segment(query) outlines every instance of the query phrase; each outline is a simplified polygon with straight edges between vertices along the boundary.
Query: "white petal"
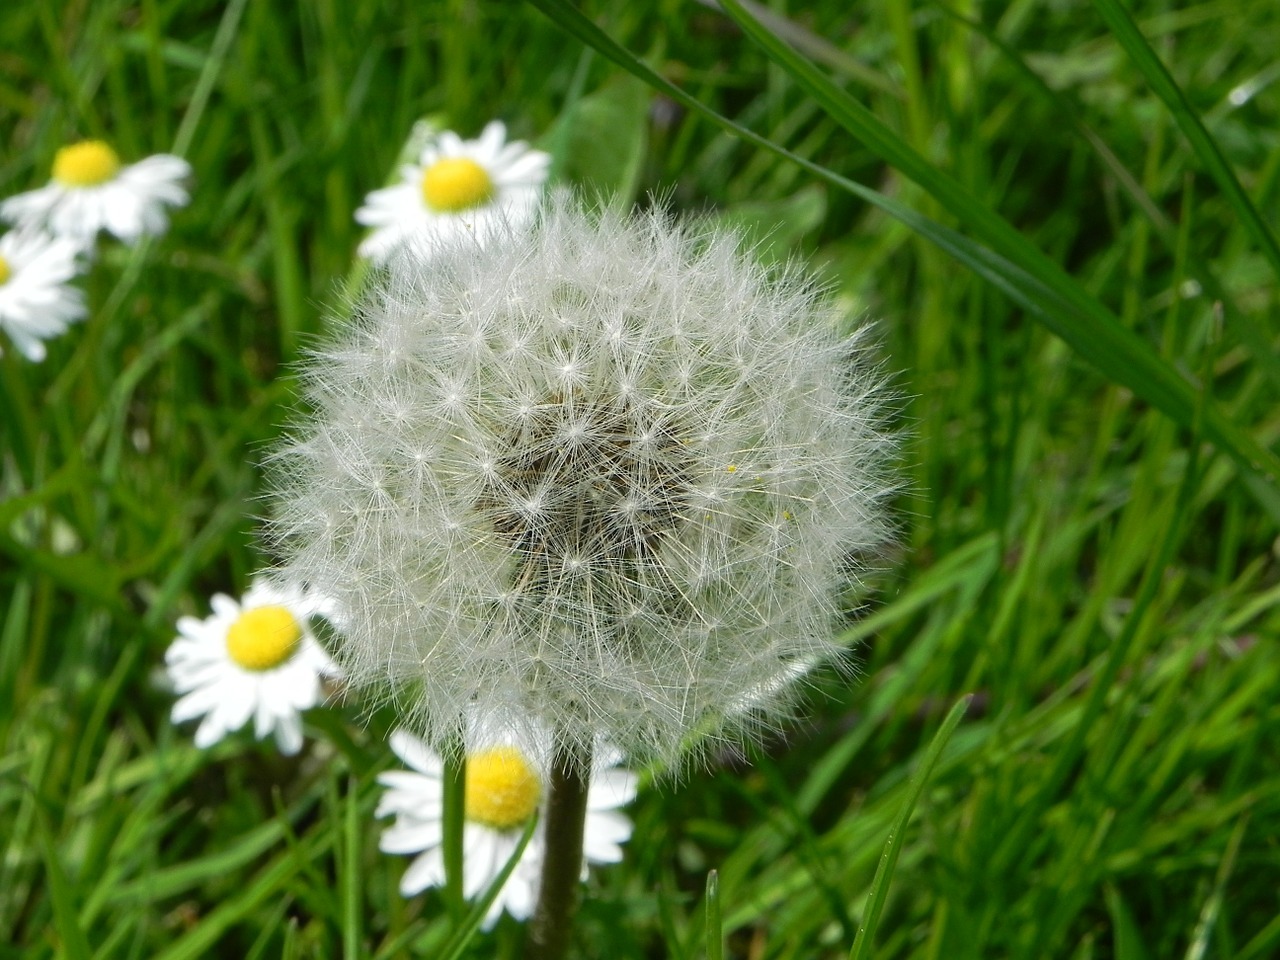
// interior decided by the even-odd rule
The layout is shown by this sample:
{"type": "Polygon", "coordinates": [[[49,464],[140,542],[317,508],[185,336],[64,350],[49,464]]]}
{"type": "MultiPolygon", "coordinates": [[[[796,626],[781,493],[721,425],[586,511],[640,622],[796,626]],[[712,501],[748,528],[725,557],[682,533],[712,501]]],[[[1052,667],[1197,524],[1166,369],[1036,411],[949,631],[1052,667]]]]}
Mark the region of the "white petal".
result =
{"type": "Polygon", "coordinates": [[[46,348],[41,340],[31,336],[19,327],[8,327],[8,333],[16,348],[29,360],[33,362],[40,362],[46,357],[46,348]]]}
{"type": "Polygon", "coordinates": [[[619,844],[628,840],[632,832],[632,826],[629,820],[620,814],[609,812],[588,814],[588,820],[584,834],[584,855],[587,860],[594,863],[613,863],[622,859],[622,851],[619,844]]]}
{"type": "Polygon", "coordinates": [[[423,775],[439,777],[442,772],[442,763],[435,753],[416,737],[401,728],[391,732],[389,743],[394,753],[405,763],[423,775]]]}
{"type": "Polygon", "coordinates": [[[171,722],[178,724],[208,713],[218,704],[221,695],[220,691],[216,685],[211,684],[195,690],[180,698],[173,706],[171,710],[171,722]]]}
{"type": "Polygon", "coordinates": [[[506,129],[503,121],[496,120],[488,122],[477,141],[478,145],[492,155],[502,148],[506,138],[506,129]]]}
{"type": "Polygon", "coordinates": [[[420,820],[410,817],[402,817],[382,833],[379,844],[379,849],[386,853],[399,854],[419,853],[440,845],[443,838],[443,826],[440,820],[420,820]]]}
{"type": "Polygon", "coordinates": [[[103,225],[108,232],[127,243],[136,242],[143,233],[141,213],[144,205],[140,199],[124,189],[117,189],[105,195],[103,204],[104,220],[103,225]]]}
{"type": "Polygon", "coordinates": [[[439,846],[419,855],[410,865],[401,879],[399,890],[404,897],[412,896],[429,887],[444,885],[444,873],[443,852],[439,846]]]}
{"type": "Polygon", "coordinates": [[[182,616],[178,618],[176,625],[179,634],[194,639],[201,639],[204,634],[204,621],[191,616],[182,616]]]}
{"type": "Polygon", "coordinates": [[[464,861],[463,894],[468,899],[474,899],[488,888],[512,852],[515,842],[502,833],[477,824],[467,823],[464,827],[464,861]]]}
{"type": "Polygon", "coordinates": [[[214,712],[209,714],[201,724],[197,730],[194,740],[195,745],[199,748],[206,749],[220,741],[229,730],[219,720],[218,713],[214,712]]]}
{"type": "Polygon", "coordinates": [[[210,600],[211,607],[215,615],[228,621],[227,626],[239,616],[242,608],[232,598],[224,594],[219,593],[213,595],[210,600]]]}
{"type": "Polygon", "coordinates": [[[593,811],[613,809],[631,802],[635,797],[638,789],[639,779],[638,775],[628,770],[615,768],[601,772],[594,777],[590,785],[588,799],[588,809],[593,811]]]}
{"type": "Polygon", "coordinates": [[[290,756],[295,755],[300,751],[303,744],[303,739],[300,716],[294,713],[278,718],[275,731],[275,737],[278,748],[283,755],[290,756]]]}

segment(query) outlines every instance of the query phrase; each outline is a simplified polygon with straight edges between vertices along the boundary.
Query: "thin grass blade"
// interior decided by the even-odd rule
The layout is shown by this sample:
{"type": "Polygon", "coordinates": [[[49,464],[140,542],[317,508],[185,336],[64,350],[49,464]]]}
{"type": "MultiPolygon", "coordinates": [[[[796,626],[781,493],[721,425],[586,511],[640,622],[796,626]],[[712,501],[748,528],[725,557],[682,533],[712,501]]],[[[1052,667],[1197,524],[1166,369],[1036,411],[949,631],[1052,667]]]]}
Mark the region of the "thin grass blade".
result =
{"type": "Polygon", "coordinates": [[[522,857],[537,827],[538,818],[535,814],[528,823],[512,854],[484,894],[474,905],[442,954],[443,960],[457,960],[463,954],[478,930],[483,919],[522,857]]]}
{"type": "Polygon", "coordinates": [[[61,941],[64,956],[72,960],[90,960],[92,953],[85,933],[79,922],[72,884],[63,867],[43,811],[38,811],[34,819],[38,841],[44,863],[54,915],[54,930],[61,941]]]}
{"type": "Polygon", "coordinates": [[[1094,5],[1121,46],[1171,113],[1199,159],[1224,195],[1244,227],[1268,261],[1274,273],[1280,279],[1280,244],[1241,185],[1214,138],[1200,120],[1181,88],[1147,41],[1126,9],[1116,0],[1094,0],[1094,5]]]}
{"type": "Polygon", "coordinates": [[[705,898],[706,950],[707,960],[723,960],[723,936],[718,876],[718,871],[713,869],[708,872],[705,898]]]}
{"type": "Polygon", "coordinates": [[[871,956],[872,945],[895,866],[902,847],[906,827],[931,773],[951,736],[963,717],[973,696],[968,694],[953,706],[932,741],[910,786],[908,794],[893,824],[875,875],[864,916],[850,953],[850,960],[864,960],[871,956]]]}

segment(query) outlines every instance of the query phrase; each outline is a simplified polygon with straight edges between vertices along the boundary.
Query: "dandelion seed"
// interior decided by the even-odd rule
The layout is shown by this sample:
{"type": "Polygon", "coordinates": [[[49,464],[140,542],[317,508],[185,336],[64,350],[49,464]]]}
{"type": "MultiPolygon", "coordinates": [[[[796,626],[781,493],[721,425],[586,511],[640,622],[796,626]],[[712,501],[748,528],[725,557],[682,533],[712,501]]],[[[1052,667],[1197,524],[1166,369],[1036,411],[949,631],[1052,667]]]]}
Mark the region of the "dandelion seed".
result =
{"type": "Polygon", "coordinates": [[[172,721],[178,723],[203,716],[195,736],[196,747],[208,748],[253,718],[256,739],[273,733],[280,751],[288,756],[298,752],[302,745],[300,712],[316,705],[322,697],[322,678],[340,676],[340,671],[317,642],[308,625],[309,617],[324,613],[329,605],[315,594],[265,580],[257,580],[239,602],[221,593],[211,597],[212,615],[204,620],[183,616],[177,624],[180,635],[166,653],[167,671],[181,697],[173,706],[172,721]]]}
{"type": "Polygon", "coordinates": [[[101,229],[131,245],[143,236],[161,234],[168,228],[166,206],[184,206],[190,198],[183,184],[191,175],[190,165],[179,157],[166,154],[153,155],[131,165],[124,165],[112,147],[100,140],[86,140],[61,148],[55,156],[51,181],[44,187],[14,196],[0,203],[0,217],[23,228],[41,229],[74,242],[80,250],[89,250],[101,229]]]}
{"type": "Polygon", "coordinates": [[[482,241],[500,225],[519,226],[527,223],[533,214],[551,160],[548,154],[528,148],[523,141],[506,142],[505,125],[493,120],[476,140],[462,141],[454,132],[443,132],[422,150],[418,163],[404,166],[399,184],[371,192],[355,215],[358,223],[375,229],[359,247],[359,254],[381,264],[406,245],[428,250],[433,245],[482,241]]]}
{"type": "MultiPolygon", "coordinates": [[[[466,763],[463,895],[472,900],[487,890],[514,852],[529,821],[545,801],[545,771],[537,758],[546,753],[545,739],[533,749],[509,737],[473,730],[466,763]]],[[[407,897],[444,883],[442,800],[442,760],[422,742],[402,729],[390,737],[391,748],[412,771],[390,771],[379,775],[379,782],[387,789],[377,805],[376,817],[395,815],[395,821],[382,835],[379,848],[387,853],[415,855],[401,880],[400,892],[407,897]]],[[[602,750],[588,793],[584,849],[587,864],[618,863],[632,827],[628,818],[617,810],[635,798],[638,777],[617,765],[622,758],[614,751],[602,750]]],[[[529,918],[536,900],[545,841],[541,820],[525,851],[483,920],[484,929],[490,929],[504,910],[518,921],[529,918]]]]}
{"type": "Polygon", "coordinates": [[[47,355],[43,341],[63,333],[70,324],[83,318],[86,312],[82,292],[67,283],[77,274],[77,249],[73,243],[29,231],[13,231],[0,236],[0,325],[21,353],[30,360],[39,362],[47,355]]]}
{"type": "Polygon", "coordinates": [[[833,654],[840,593],[884,541],[893,442],[883,428],[885,394],[862,335],[841,338],[829,303],[798,270],[770,274],[742,251],[734,237],[705,227],[680,228],[658,213],[634,218],[583,212],[571,199],[556,197],[533,230],[496,233],[485,246],[397,258],[360,318],[319,354],[309,373],[314,418],[301,424],[276,460],[277,511],[270,531],[290,576],[318,585],[343,611],[340,659],[356,685],[392,696],[435,751],[448,749],[470,705],[503,704],[550,734],[568,753],[586,757],[601,735],[636,760],[675,761],[695,732],[733,740],[780,721],[794,700],[798,670],[833,654]],[[419,413],[411,422],[371,429],[360,396],[404,392],[419,413]],[[386,498],[372,511],[355,476],[377,466],[386,498]],[[404,451],[414,444],[434,450],[429,486],[404,451]],[[477,353],[471,343],[480,327],[492,349],[477,353]],[[334,471],[329,445],[353,471],[334,471]],[[616,338],[617,317],[626,317],[627,337],[616,338]],[[454,403],[455,382],[468,383],[454,403]]]}

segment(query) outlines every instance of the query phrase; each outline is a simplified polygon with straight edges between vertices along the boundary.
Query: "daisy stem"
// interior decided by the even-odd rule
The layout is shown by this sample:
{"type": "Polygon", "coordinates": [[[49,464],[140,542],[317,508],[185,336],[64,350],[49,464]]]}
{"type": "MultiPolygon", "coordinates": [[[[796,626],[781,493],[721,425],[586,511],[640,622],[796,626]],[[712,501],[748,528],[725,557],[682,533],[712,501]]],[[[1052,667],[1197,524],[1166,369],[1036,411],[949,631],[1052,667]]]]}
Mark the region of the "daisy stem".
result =
{"type": "Polygon", "coordinates": [[[570,939],[571,925],[582,874],[584,833],[591,758],[558,746],[552,765],[545,816],[544,835],[545,848],[537,905],[529,932],[526,960],[559,960],[566,955],[570,939]]]}
{"type": "Polygon", "coordinates": [[[449,912],[455,921],[460,921],[465,913],[463,847],[465,811],[466,758],[462,749],[447,752],[443,762],[443,836],[442,840],[445,875],[444,895],[449,912]]]}

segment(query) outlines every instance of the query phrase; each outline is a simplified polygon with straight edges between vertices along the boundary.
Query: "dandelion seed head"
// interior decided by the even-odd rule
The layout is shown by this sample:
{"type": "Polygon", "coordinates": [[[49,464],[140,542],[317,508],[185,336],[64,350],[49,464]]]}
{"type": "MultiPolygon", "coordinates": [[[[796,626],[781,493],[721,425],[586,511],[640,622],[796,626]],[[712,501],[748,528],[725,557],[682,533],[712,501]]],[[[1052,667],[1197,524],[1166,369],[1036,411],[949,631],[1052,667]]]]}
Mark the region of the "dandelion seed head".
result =
{"type": "Polygon", "coordinates": [[[391,696],[435,750],[448,749],[460,717],[477,702],[552,730],[562,744],[585,750],[601,735],[637,759],[676,760],[696,732],[734,741],[786,715],[800,675],[833,652],[840,593],[889,535],[883,502],[892,485],[893,439],[884,428],[886,393],[863,334],[841,337],[831,305],[802,271],[767,271],[743,251],[736,236],[701,225],[681,228],[659,212],[631,217],[588,211],[559,195],[546,205],[535,228],[394,260],[356,319],[316,356],[306,374],[313,418],[299,422],[275,460],[276,511],[269,532],[288,576],[323,591],[341,612],[340,660],[352,683],[391,696]],[[376,430],[368,424],[370,396],[384,398],[376,430]]]}

